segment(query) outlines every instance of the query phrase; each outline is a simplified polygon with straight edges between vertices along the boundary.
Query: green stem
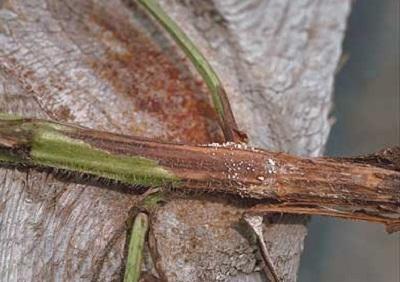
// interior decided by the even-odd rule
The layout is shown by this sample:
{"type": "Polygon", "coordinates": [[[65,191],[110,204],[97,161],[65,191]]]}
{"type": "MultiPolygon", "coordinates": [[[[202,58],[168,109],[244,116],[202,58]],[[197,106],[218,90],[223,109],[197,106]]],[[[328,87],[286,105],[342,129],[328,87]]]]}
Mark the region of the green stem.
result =
{"type": "Polygon", "coordinates": [[[136,217],[133,225],[130,239],[129,246],[127,261],[126,265],[124,278],[124,282],[135,282],[139,281],[141,270],[142,257],[145,240],[146,235],[149,225],[148,216],[144,213],[139,213],[136,217]]]}
{"type": "Polygon", "coordinates": [[[206,83],[211,93],[213,105],[220,119],[221,126],[225,136],[226,141],[242,142],[246,139],[245,135],[238,130],[226,93],[218,76],[206,59],[184,32],[179,27],[164,11],[155,0],[138,0],[158,21],[169,33],[190,59],[206,83]]]}

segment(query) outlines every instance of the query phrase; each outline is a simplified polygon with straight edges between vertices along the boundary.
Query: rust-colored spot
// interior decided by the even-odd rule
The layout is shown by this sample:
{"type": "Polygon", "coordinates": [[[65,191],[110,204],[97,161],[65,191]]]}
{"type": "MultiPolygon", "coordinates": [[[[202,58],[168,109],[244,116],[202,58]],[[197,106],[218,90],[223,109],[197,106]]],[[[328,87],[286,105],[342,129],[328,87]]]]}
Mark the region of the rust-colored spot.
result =
{"type": "Polygon", "coordinates": [[[166,126],[167,130],[161,134],[161,138],[167,141],[181,142],[193,144],[206,143],[211,141],[222,142],[222,136],[218,126],[218,117],[209,103],[209,98],[204,84],[198,79],[193,78],[188,70],[183,70],[176,65],[181,62],[176,62],[165,52],[159,51],[156,45],[128,22],[126,18],[116,16],[111,13],[104,11],[92,16],[92,20],[107,32],[106,36],[101,31],[97,34],[105,44],[112,46],[118,46],[118,48],[109,48],[101,58],[88,62],[95,72],[103,79],[109,82],[118,94],[127,96],[136,103],[133,111],[150,113],[166,126]]]}

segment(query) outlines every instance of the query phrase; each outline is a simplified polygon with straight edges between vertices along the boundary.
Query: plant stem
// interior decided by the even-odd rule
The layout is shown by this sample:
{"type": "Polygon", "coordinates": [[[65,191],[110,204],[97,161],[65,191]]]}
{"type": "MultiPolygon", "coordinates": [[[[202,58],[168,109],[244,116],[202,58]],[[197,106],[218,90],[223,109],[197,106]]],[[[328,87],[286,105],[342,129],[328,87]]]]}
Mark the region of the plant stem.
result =
{"type": "Polygon", "coordinates": [[[197,146],[182,145],[157,142],[153,140],[98,131],[70,125],[35,119],[7,118],[0,118],[0,161],[20,165],[53,167],[79,173],[84,173],[133,185],[140,185],[146,187],[171,187],[180,191],[213,193],[226,198],[228,194],[237,199],[244,199],[246,212],[257,214],[272,212],[311,214],[324,215],[383,223],[387,225],[388,230],[398,230],[400,226],[400,147],[385,150],[374,155],[352,158],[305,158],[253,148],[236,144],[197,146]]]}
{"type": "Polygon", "coordinates": [[[124,278],[124,282],[135,282],[139,281],[141,270],[142,257],[144,244],[147,231],[149,226],[148,217],[145,213],[139,213],[135,218],[130,238],[128,254],[125,272],[124,278]]]}
{"type": "Polygon", "coordinates": [[[230,141],[239,143],[244,142],[246,138],[245,134],[239,131],[226,93],[218,76],[206,59],[199,50],[188,37],[170,17],[169,17],[155,0],[138,0],[157,20],[165,29],[182,49],[190,59],[193,64],[205,81],[211,93],[212,101],[215,109],[219,117],[220,122],[226,141],[230,141]]]}

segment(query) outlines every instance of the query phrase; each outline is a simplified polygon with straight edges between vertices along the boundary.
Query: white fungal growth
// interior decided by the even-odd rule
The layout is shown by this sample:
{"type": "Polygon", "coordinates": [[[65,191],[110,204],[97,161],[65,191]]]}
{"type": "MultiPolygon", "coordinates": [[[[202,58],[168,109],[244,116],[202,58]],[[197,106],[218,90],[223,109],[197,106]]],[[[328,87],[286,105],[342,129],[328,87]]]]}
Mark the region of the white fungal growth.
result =
{"type": "Polygon", "coordinates": [[[268,159],[265,166],[266,166],[266,171],[267,169],[268,174],[275,174],[277,171],[277,166],[276,162],[272,159],[268,159]]]}
{"type": "Polygon", "coordinates": [[[201,145],[202,146],[208,147],[223,148],[227,148],[228,146],[228,148],[233,146],[237,143],[231,142],[227,142],[223,143],[213,143],[201,145]]]}
{"type": "Polygon", "coordinates": [[[218,148],[228,148],[235,149],[246,150],[256,152],[261,152],[261,151],[255,148],[243,143],[226,142],[224,143],[213,143],[201,145],[199,146],[218,148]]]}

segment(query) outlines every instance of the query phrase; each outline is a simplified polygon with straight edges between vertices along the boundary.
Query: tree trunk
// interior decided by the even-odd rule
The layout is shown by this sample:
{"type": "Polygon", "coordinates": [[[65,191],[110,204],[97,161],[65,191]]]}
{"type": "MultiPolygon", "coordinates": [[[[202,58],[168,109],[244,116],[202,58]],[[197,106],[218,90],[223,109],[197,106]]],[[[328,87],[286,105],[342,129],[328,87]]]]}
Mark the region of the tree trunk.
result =
{"type": "MultiPolygon", "coordinates": [[[[0,1],[0,111],[35,117],[78,123],[92,128],[192,144],[217,142],[222,140],[216,116],[209,104],[205,87],[189,62],[157,23],[133,2],[116,0],[70,1],[49,0],[21,1],[0,1]]],[[[251,0],[247,1],[175,1],[163,0],[162,5],[190,36],[217,70],[225,86],[240,128],[249,135],[251,145],[301,155],[316,156],[322,153],[330,128],[329,114],[334,75],[340,54],[346,19],[350,9],[350,0],[310,1],[251,0]]],[[[17,170],[3,167],[0,171],[0,274],[5,281],[107,281],[121,280],[124,268],[127,232],[139,198],[120,189],[111,189],[96,185],[67,183],[50,173],[28,170],[17,170]]],[[[200,199],[179,199],[168,202],[151,215],[151,226],[145,270],[169,281],[259,281],[263,279],[255,246],[238,228],[240,213],[226,202],[206,202],[200,199]]],[[[306,230],[306,219],[301,216],[281,216],[263,227],[266,244],[283,281],[295,281],[306,230]]]]}

